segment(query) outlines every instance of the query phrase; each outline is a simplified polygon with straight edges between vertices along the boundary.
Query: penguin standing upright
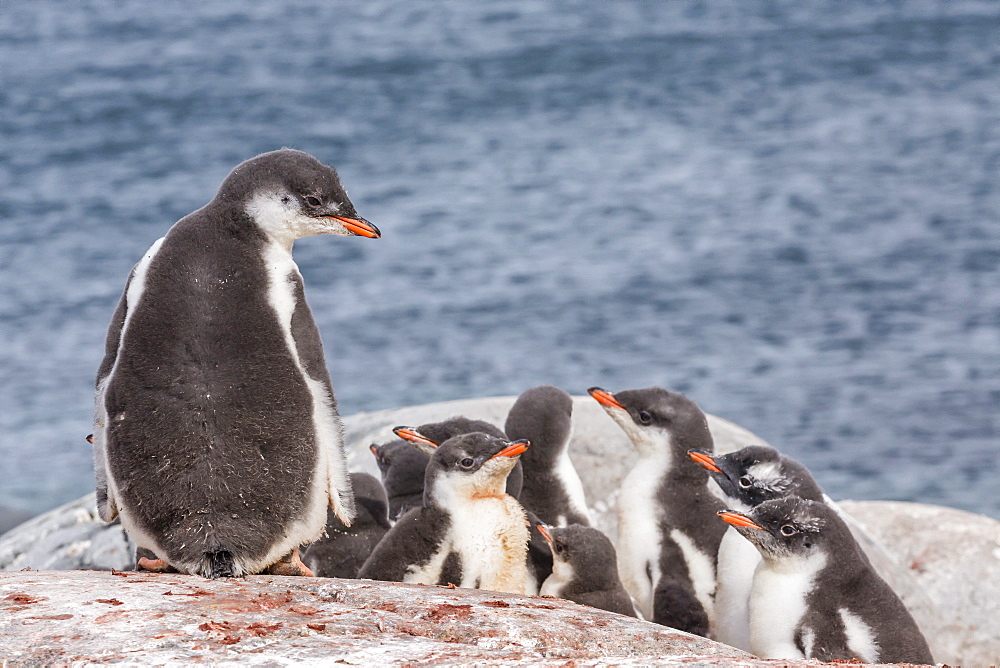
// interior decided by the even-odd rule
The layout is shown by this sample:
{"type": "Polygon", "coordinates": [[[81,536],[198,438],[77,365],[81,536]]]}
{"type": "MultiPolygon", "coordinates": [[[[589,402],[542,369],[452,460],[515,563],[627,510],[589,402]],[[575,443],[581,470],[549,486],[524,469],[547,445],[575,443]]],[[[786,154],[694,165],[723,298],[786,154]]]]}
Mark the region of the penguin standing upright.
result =
{"type": "Polygon", "coordinates": [[[690,461],[686,451],[692,449],[715,450],[705,415],[695,403],[681,394],[656,387],[612,394],[597,387],[587,390],[624,431],[638,451],[639,459],[622,483],[618,501],[618,563],[622,582],[636,601],[644,618],[681,630],[708,637],[712,624],[717,552],[725,527],[711,521],[723,504],[710,492],[708,472],[690,461]]]}
{"type": "Polygon", "coordinates": [[[325,524],[328,504],[346,524],[355,514],[343,449],[342,429],[318,331],[304,297],[302,278],[290,252],[296,238],[317,234],[380,236],[376,227],[359,217],[334,171],[304,152],[284,149],[252,158],[233,169],[211,202],[177,222],[133,268],[108,330],[105,357],[97,373],[94,442],[98,507],[106,522],[118,517],[137,546],[157,556],[139,563],[152,570],[171,569],[211,577],[258,573],[309,574],[297,556],[298,545],[318,538],[325,524]]]}
{"type": "Polygon", "coordinates": [[[330,509],[326,529],[326,535],[304,549],[302,556],[303,562],[317,577],[356,578],[359,570],[376,546],[391,527],[388,516],[388,502],[386,491],[376,478],[364,472],[353,472],[349,474],[355,501],[356,515],[351,525],[347,526],[330,509]]]}
{"type": "Polygon", "coordinates": [[[430,456],[410,442],[402,439],[398,439],[380,445],[374,444],[369,446],[379,468],[383,484],[388,497],[390,520],[394,522],[408,510],[422,505],[425,473],[430,456]]]}
{"type": "Polygon", "coordinates": [[[758,549],[763,559],[754,576],[750,602],[752,652],[761,658],[806,659],[837,661],[857,659],[865,663],[900,663],[933,664],[933,659],[925,639],[904,604],[883,579],[878,576],[837,511],[826,504],[789,496],[760,503],[751,512],[719,511],[720,516],[758,549]]]}
{"type": "Polygon", "coordinates": [[[541,586],[540,594],[563,598],[582,604],[629,616],[636,616],[631,598],[618,577],[616,553],[610,539],[597,529],[578,525],[563,527],[547,527],[538,524],[539,530],[550,546],[554,559],[553,571],[541,586]]]}
{"type": "Polygon", "coordinates": [[[582,484],[568,453],[568,445],[572,431],[572,399],[568,393],[554,386],[538,386],[525,391],[518,398],[508,413],[504,429],[509,438],[530,440],[532,447],[522,456],[523,484],[519,499],[526,510],[533,512],[543,523],[554,526],[565,526],[569,524],[591,525],[582,484]]]}
{"type": "Polygon", "coordinates": [[[433,451],[426,475],[424,504],[401,517],[378,545],[359,572],[360,578],[428,584],[446,584],[524,594],[528,585],[526,558],[528,532],[524,511],[515,499],[504,492],[506,478],[517,459],[530,445],[523,441],[512,442],[477,432],[451,438],[433,451]]]}
{"type": "MultiPolygon", "coordinates": [[[[810,500],[826,502],[827,498],[806,467],[771,447],[755,445],[722,455],[696,450],[689,451],[689,456],[707,470],[723,495],[727,507],[740,512],[747,512],[764,501],[791,495],[810,500]]],[[[734,527],[730,527],[723,536],[718,552],[714,639],[750,652],[750,627],[749,602],[754,573],[761,560],[758,550],[740,535],[734,527]]]]}

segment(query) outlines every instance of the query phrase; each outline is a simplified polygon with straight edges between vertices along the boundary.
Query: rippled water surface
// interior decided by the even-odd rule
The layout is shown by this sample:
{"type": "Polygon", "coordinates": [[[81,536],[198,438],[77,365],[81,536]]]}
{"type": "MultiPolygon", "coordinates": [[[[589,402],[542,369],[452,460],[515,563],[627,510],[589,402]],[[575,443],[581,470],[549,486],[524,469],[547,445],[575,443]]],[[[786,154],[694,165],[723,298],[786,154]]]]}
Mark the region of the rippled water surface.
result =
{"type": "Polygon", "coordinates": [[[359,212],[383,229],[383,240],[310,238],[295,247],[344,413],[480,395],[513,394],[538,383],[554,383],[576,394],[597,383],[613,391],[656,384],[684,391],[707,410],[742,424],[808,464],[833,497],[927,500],[1000,517],[1000,19],[994,3],[462,3],[232,3],[217,0],[198,3],[1,3],[0,22],[0,504],[40,511],[92,489],[90,454],[92,384],[108,322],[131,265],[174,221],[208,201],[232,166],[256,153],[289,145],[337,166],[359,212]]]}

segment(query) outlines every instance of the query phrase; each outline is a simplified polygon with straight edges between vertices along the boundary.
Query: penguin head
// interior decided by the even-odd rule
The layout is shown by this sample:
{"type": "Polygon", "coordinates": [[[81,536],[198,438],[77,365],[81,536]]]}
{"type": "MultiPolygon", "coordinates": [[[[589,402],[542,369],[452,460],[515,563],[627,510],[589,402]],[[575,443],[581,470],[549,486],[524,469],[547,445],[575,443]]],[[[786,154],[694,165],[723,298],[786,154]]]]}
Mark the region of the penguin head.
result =
{"type": "Polygon", "coordinates": [[[623,430],[641,454],[668,454],[686,457],[686,451],[693,448],[702,449],[710,451],[714,449],[705,414],[695,403],[682,394],[657,387],[624,391],[613,394],[598,387],[593,387],[587,390],[623,430]]]}
{"type": "Polygon", "coordinates": [[[456,416],[443,421],[423,424],[418,427],[395,427],[394,431],[399,437],[419,445],[426,445],[435,448],[451,438],[461,435],[476,432],[484,433],[497,438],[507,439],[505,433],[491,423],[481,420],[470,419],[462,416],[456,416]]]}
{"type": "Polygon", "coordinates": [[[807,469],[797,461],[780,453],[772,447],[755,445],[722,455],[717,455],[701,450],[688,450],[690,458],[705,468],[733,507],[739,510],[748,510],[766,501],[790,495],[821,502],[824,494],[807,469]]]}
{"type": "Polygon", "coordinates": [[[428,466],[425,483],[425,499],[445,507],[477,497],[502,496],[505,492],[506,479],[521,455],[531,445],[525,440],[511,442],[479,431],[450,438],[434,451],[428,466]]]}
{"type": "Polygon", "coordinates": [[[729,510],[719,511],[720,518],[735,527],[738,532],[756,546],[764,559],[774,561],[794,559],[810,559],[825,553],[832,540],[846,539],[853,544],[849,530],[833,509],[825,503],[803,499],[795,496],[786,496],[781,498],[765,501],[750,511],[745,513],[729,510]]]}
{"type": "Polygon", "coordinates": [[[376,525],[388,528],[389,524],[388,517],[389,507],[387,494],[385,488],[375,477],[363,472],[353,472],[349,474],[352,490],[354,495],[357,514],[351,526],[356,529],[367,526],[376,525]]]}
{"type": "Polygon", "coordinates": [[[527,466],[529,458],[532,462],[544,462],[549,466],[553,466],[567,445],[572,431],[572,399],[568,393],[561,389],[553,386],[544,385],[528,389],[520,395],[509,411],[504,428],[507,435],[513,439],[523,438],[532,442],[533,447],[525,457],[527,466]]]}
{"type": "Polygon", "coordinates": [[[398,439],[380,445],[372,443],[369,447],[376,460],[386,491],[393,496],[398,496],[418,493],[423,490],[425,473],[430,456],[406,440],[398,439]]]}
{"type": "Polygon", "coordinates": [[[576,579],[587,582],[593,590],[606,589],[608,583],[613,583],[617,578],[617,559],[615,549],[609,538],[597,529],[580,525],[571,525],[564,527],[555,527],[538,524],[537,528],[549,546],[553,557],[553,572],[566,581],[576,579]]]}
{"type": "Polygon", "coordinates": [[[282,149],[257,156],[238,165],[223,182],[215,199],[216,202],[240,206],[255,223],[273,238],[289,245],[296,239],[317,234],[329,234],[342,236],[357,235],[372,238],[380,238],[379,229],[358,215],[340,182],[336,171],[307,153],[290,149],[282,149]]]}

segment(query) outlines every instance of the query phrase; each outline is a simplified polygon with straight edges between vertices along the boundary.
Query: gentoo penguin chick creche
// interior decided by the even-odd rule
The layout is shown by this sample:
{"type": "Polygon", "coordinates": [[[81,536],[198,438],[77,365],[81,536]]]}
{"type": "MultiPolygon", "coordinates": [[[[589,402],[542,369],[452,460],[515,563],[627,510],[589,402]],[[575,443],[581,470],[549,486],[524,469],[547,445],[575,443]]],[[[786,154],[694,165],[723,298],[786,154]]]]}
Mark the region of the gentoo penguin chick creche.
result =
{"type": "Polygon", "coordinates": [[[504,429],[509,438],[530,440],[533,447],[522,456],[523,484],[519,500],[526,510],[533,512],[543,523],[554,526],[565,526],[569,524],[590,525],[590,519],[581,481],[569,457],[567,446],[572,432],[572,399],[567,392],[552,386],[538,386],[523,392],[509,411],[504,429]]]}
{"type": "Polygon", "coordinates": [[[878,576],[837,511],[823,503],[790,496],[762,503],[748,513],[721,510],[719,516],[732,525],[758,549],[763,559],[754,576],[750,602],[752,652],[762,658],[802,658],[826,661],[858,659],[866,663],[900,663],[933,664],[933,659],[925,639],[905,606],[884,580],[878,576]]]}
{"type": "MultiPolygon", "coordinates": [[[[727,507],[742,512],[747,512],[764,501],[791,495],[815,501],[825,501],[826,497],[805,466],[767,446],[749,446],[724,455],[716,455],[700,450],[689,451],[689,456],[707,470],[725,498],[727,507]]],[[[718,552],[717,585],[715,597],[715,616],[714,639],[750,652],[750,633],[749,602],[754,572],[761,559],[760,553],[731,526],[723,536],[718,552]]]]}
{"type": "Polygon", "coordinates": [[[345,525],[330,509],[326,529],[326,535],[303,550],[302,561],[317,577],[356,578],[359,570],[373,550],[390,528],[386,491],[376,478],[364,472],[353,472],[349,474],[355,501],[356,515],[350,526],[345,525]]]}
{"type": "MultiPolygon", "coordinates": [[[[504,439],[509,438],[504,432],[491,423],[481,420],[474,420],[459,415],[440,422],[424,424],[416,428],[403,426],[396,427],[392,430],[399,438],[415,443],[436,447],[454,436],[477,432],[485,433],[494,437],[504,439]]],[[[506,484],[506,493],[517,499],[521,493],[523,481],[523,468],[519,458],[517,463],[509,475],[506,484]]]]}
{"type": "Polygon", "coordinates": [[[711,629],[718,549],[725,527],[711,521],[722,505],[710,491],[707,471],[689,461],[686,451],[696,448],[711,452],[714,446],[705,415],[696,404],[682,394],[655,387],[612,394],[600,388],[589,388],[589,392],[624,431],[638,451],[639,459],[622,483],[618,503],[618,565],[623,584],[635,599],[644,617],[655,622],[707,637],[711,629]]]}
{"type": "Polygon", "coordinates": [[[353,503],[345,464],[340,421],[319,333],[304,298],[302,278],[290,253],[295,239],[316,234],[380,236],[376,227],[359,217],[334,171],[306,153],[285,149],[252,158],[233,169],[211,202],[177,222],[133,268],[108,330],[105,357],[97,373],[94,442],[98,507],[106,522],[118,517],[136,545],[157,555],[139,564],[155,571],[170,568],[207,577],[236,576],[255,573],[307,574],[296,548],[321,536],[328,504],[345,523],[354,516],[353,503]]]}
{"type": "Polygon", "coordinates": [[[373,444],[369,446],[380,470],[383,485],[388,496],[390,520],[395,521],[408,510],[422,505],[425,473],[430,456],[410,442],[402,439],[398,439],[381,445],[373,444]]]}
{"type": "Polygon", "coordinates": [[[571,600],[578,603],[629,616],[636,616],[631,598],[618,577],[616,552],[609,538],[597,529],[578,525],[563,527],[547,527],[538,524],[538,529],[550,546],[554,561],[552,574],[542,584],[540,594],[571,600]]]}
{"type": "Polygon", "coordinates": [[[426,475],[424,504],[401,517],[379,544],[359,572],[361,578],[429,584],[455,584],[460,586],[524,594],[528,585],[526,557],[528,534],[524,511],[515,499],[504,492],[505,480],[517,459],[530,445],[524,441],[511,442],[479,432],[451,438],[433,451],[426,475]]]}

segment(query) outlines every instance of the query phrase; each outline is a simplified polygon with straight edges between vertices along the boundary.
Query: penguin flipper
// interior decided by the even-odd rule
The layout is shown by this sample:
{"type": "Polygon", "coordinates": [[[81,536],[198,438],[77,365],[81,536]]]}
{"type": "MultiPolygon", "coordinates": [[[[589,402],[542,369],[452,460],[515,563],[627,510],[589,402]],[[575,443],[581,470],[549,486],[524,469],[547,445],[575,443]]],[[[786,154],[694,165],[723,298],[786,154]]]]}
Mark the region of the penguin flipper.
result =
{"type": "Polygon", "coordinates": [[[697,597],[690,582],[685,580],[662,577],[654,590],[653,609],[653,622],[704,637],[709,637],[709,617],[697,597]]]}

